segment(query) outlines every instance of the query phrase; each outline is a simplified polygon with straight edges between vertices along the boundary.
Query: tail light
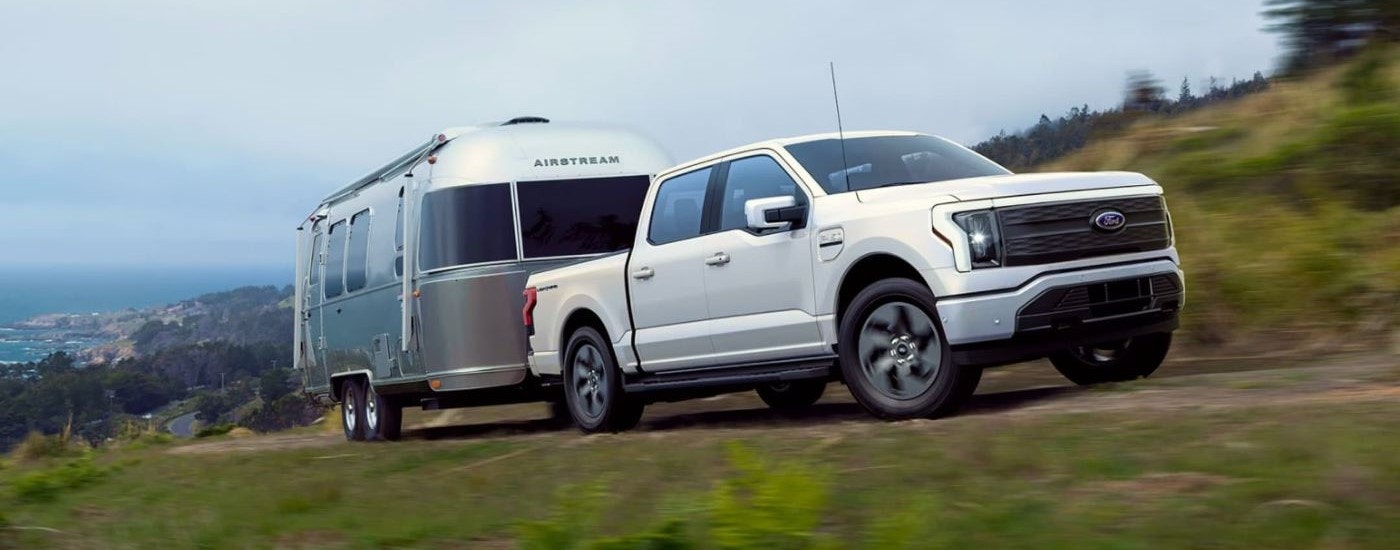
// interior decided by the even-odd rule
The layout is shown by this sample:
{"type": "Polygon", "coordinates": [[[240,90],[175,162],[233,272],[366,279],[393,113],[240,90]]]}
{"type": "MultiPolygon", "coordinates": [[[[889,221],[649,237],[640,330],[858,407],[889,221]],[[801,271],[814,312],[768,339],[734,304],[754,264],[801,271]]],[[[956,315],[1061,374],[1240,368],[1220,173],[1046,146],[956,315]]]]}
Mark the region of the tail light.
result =
{"type": "Polygon", "coordinates": [[[531,287],[524,290],[523,294],[525,301],[522,313],[523,322],[530,334],[533,334],[533,311],[537,303],[537,288],[531,287]]]}

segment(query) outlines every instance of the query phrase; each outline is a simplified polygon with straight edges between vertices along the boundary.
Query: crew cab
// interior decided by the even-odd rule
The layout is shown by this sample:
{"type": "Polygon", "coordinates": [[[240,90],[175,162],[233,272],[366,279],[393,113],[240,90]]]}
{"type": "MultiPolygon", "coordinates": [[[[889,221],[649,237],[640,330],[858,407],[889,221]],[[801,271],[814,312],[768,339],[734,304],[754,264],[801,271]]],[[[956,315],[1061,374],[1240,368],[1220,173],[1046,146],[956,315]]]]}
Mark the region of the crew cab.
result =
{"type": "Polygon", "coordinates": [[[843,381],[858,402],[878,418],[897,419],[951,414],[975,391],[983,368],[1045,357],[1071,381],[1085,385],[1150,375],[1165,358],[1184,298],[1184,284],[1162,187],[1144,175],[1124,172],[1015,174],[970,150],[940,137],[906,132],[860,132],[772,140],[733,149],[664,170],[653,179],[644,201],[634,242],[627,251],[530,275],[525,294],[530,369],[543,380],[558,377],[571,415],[584,432],[625,430],[637,424],[646,403],[755,388],[770,406],[785,408],[814,404],[831,380],[843,381]]]}

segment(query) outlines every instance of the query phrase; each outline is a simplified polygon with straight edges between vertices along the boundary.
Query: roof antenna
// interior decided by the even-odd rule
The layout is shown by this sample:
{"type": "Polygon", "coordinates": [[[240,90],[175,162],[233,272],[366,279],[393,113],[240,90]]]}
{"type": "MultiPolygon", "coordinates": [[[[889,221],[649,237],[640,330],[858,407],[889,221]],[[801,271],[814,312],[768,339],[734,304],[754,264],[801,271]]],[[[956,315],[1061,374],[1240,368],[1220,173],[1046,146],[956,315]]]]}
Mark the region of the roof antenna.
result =
{"type": "Polygon", "coordinates": [[[846,186],[846,190],[850,191],[849,170],[844,143],[844,135],[839,104],[839,97],[837,90],[836,78],[834,68],[834,62],[829,62],[829,66],[833,91],[833,96],[835,105],[838,128],[838,142],[839,140],[842,156],[842,172],[846,186]]]}

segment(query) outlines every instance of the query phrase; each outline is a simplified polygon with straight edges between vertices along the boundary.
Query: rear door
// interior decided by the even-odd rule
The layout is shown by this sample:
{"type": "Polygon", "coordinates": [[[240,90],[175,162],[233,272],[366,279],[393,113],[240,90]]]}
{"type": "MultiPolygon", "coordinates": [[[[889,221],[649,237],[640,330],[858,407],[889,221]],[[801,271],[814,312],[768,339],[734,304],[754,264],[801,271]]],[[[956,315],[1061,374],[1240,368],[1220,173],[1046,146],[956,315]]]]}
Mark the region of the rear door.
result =
{"type": "Polygon", "coordinates": [[[635,337],[634,345],[643,369],[649,372],[672,370],[703,365],[712,360],[714,349],[709,333],[709,315],[704,283],[703,260],[708,248],[700,239],[705,199],[714,169],[705,168],[667,178],[660,182],[651,205],[650,216],[645,235],[638,235],[628,266],[627,273],[635,337]]]}
{"type": "Polygon", "coordinates": [[[702,262],[711,321],[711,332],[717,363],[740,364],[831,354],[825,349],[815,314],[816,308],[813,275],[813,247],[808,228],[755,230],[748,229],[744,202],[754,199],[783,196],[792,196],[800,206],[811,202],[804,190],[776,157],[760,154],[730,161],[724,166],[724,176],[715,183],[711,204],[716,211],[715,232],[702,238],[705,258],[702,262]]]}

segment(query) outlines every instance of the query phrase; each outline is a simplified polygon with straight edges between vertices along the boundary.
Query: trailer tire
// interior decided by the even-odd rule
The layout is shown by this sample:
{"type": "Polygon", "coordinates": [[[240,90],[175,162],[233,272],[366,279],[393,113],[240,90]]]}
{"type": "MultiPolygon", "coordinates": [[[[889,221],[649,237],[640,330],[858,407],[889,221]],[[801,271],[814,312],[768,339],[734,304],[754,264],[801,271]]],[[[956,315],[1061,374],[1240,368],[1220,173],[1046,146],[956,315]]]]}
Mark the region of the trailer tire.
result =
{"type": "Polygon", "coordinates": [[[347,441],[362,441],[365,437],[364,398],[363,381],[359,379],[354,379],[343,382],[341,401],[341,415],[344,434],[347,441]]]}
{"type": "Polygon", "coordinates": [[[806,408],[816,403],[822,396],[826,388],[826,381],[821,379],[815,380],[799,380],[787,382],[760,385],[756,390],[760,398],[772,409],[783,411],[790,411],[806,408]]]}
{"type": "Polygon", "coordinates": [[[372,385],[362,381],[365,406],[363,407],[364,423],[364,439],[368,441],[396,441],[401,437],[402,407],[394,400],[383,395],[374,389],[372,385]]]}
{"type": "Polygon", "coordinates": [[[955,413],[975,390],[982,370],[955,364],[936,312],[933,294],[927,287],[913,280],[902,278],[887,278],[873,283],[860,291],[852,300],[840,322],[839,358],[843,377],[854,398],[874,416],[889,420],[943,416],[955,413]]]}
{"type": "Polygon", "coordinates": [[[642,401],[624,393],[621,374],[607,340],[596,328],[585,326],[574,331],[568,339],[563,372],[564,386],[564,395],[571,417],[583,433],[615,432],[624,431],[635,427],[642,416],[644,405],[642,401]]]}
{"type": "Polygon", "coordinates": [[[1172,334],[1168,332],[1143,335],[1118,342],[1089,346],[1075,347],[1051,354],[1049,358],[1056,369],[1069,380],[1079,385],[1092,385],[1104,383],[1128,381],[1149,376],[1161,365],[1170,349],[1172,334]]]}

